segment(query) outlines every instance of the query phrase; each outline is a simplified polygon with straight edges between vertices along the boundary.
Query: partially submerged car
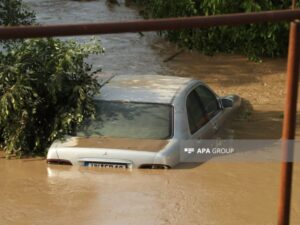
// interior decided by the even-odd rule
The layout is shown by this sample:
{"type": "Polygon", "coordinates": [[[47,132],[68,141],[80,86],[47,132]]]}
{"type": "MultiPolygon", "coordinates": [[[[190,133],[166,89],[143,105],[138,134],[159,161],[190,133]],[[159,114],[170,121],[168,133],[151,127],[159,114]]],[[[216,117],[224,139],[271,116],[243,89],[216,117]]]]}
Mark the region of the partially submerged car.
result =
{"type": "Polygon", "coordinates": [[[83,125],[74,136],[68,136],[65,141],[57,141],[53,143],[48,152],[47,163],[89,166],[94,167],[133,168],[170,168],[179,163],[180,153],[180,141],[192,139],[206,139],[213,138],[225,121],[241,103],[241,99],[235,95],[219,97],[205,84],[197,80],[179,77],[155,75],[121,75],[119,76],[111,76],[103,78],[99,95],[94,98],[97,110],[95,119],[87,119],[83,125]]]}

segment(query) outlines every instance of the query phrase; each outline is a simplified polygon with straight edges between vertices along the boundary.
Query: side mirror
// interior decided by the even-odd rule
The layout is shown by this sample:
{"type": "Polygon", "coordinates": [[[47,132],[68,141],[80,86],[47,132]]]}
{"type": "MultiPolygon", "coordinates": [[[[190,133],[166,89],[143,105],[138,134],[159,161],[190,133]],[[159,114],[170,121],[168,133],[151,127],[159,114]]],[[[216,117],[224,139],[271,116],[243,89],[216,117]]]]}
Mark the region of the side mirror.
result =
{"type": "Polygon", "coordinates": [[[223,108],[229,108],[233,107],[233,101],[230,99],[226,98],[222,98],[221,101],[221,105],[222,103],[223,108]]]}

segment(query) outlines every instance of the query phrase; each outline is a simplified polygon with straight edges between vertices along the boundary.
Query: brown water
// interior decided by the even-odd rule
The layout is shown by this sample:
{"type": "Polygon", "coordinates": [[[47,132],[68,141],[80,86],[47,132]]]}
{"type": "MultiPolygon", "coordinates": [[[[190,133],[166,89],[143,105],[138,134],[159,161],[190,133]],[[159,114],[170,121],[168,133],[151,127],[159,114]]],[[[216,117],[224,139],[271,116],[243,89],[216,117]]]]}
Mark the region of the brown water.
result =
{"type": "MultiPolygon", "coordinates": [[[[50,225],[70,224],[75,225],[84,224],[88,225],[101,224],[152,224],[251,225],[270,225],[276,223],[279,175],[279,163],[225,163],[209,162],[199,165],[180,165],[172,170],[134,170],[130,171],[99,169],[91,169],[63,166],[47,166],[43,159],[12,160],[0,159],[0,225],[50,225]]],[[[138,34],[108,35],[101,37],[103,45],[106,49],[106,55],[89,58],[91,62],[97,66],[102,66],[104,71],[119,74],[166,74],[195,77],[207,82],[220,95],[235,93],[246,99],[246,103],[239,115],[227,127],[225,135],[237,138],[276,138],[280,137],[284,96],[284,88],[285,60],[266,60],[261,64],[256,64],[241,56],[221,55],[209,57],[195,53],[185,52],[168,63],[162,61],[177,51],[176,47],[150,33],[141,38],[138,34]]],[[[26,0],[38,13],[38,20],[42,23],[59,23],[109,21],[139,18],[137,11],[125,7],[122,1],[120,7],[108,8],[104,1],[86,2],[78,2],[62,0],[26,0]]],[[[292,225],[300,224],[300,196],[299,192],[300,180],[300,166],[296,163],[294,174],[292,213],[292,225]]],[[[88,40],[88,37],[79,37],[80,41],[88,40]]]]}
{"type": "MultiPolygon", "coordinates": [[[[0,211],[1,224],[39,224],[43,225],[76,224],[203,224],[226,224],[230,225],[237,224],[275,224],[276,218],[279,168],[277,164],[271,164],[207,163],[192,169],[183,167],[165,171],[138,170],[126,171],[102,169],[84,169],[75,167],[59,166],[46,166],[44,160],[14,160],[8,161],[2,160],[0,164],[1,181],[0,186],[0,211]]],[[[300,171],[298,165],[295,170],[294,191],[292,213],[292,224],[299,224],[299,191],[295,189],[300,186],[299,179],[300,171]]]]}

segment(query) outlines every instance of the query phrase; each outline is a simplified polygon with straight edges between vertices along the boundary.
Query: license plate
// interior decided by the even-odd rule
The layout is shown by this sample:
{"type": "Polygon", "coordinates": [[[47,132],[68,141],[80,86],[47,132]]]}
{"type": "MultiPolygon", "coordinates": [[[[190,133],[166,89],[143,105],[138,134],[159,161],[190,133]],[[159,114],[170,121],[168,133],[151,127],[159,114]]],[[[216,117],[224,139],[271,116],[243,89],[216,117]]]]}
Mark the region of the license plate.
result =
{"type": "Polygon", "coordinates": [[[83,166],[88,167],[106,168],[119,168],[124,169],[128,168],[128,165],[124,163],[123,164],[117,163],[113,163],[97,162],[84,162],[83,166]]]}

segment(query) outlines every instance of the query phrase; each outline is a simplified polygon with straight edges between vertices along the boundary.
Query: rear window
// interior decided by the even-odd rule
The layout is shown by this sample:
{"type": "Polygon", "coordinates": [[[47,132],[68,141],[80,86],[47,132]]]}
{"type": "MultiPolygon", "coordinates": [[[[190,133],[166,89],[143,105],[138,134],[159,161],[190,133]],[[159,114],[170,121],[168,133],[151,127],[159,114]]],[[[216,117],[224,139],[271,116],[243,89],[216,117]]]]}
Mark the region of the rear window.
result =
{"type": "Polygon", "coordinates": [[[77,131],[77,136],[101,136],[125,138],[154,139],[166,139],[170,137],[172,133],[172,106],[163,104],[145,103],[122,102],[112,101],[102,101],[96,100],[96,118],[92,120],[93,119],[86,120],[81,128],[77,131]]]}

